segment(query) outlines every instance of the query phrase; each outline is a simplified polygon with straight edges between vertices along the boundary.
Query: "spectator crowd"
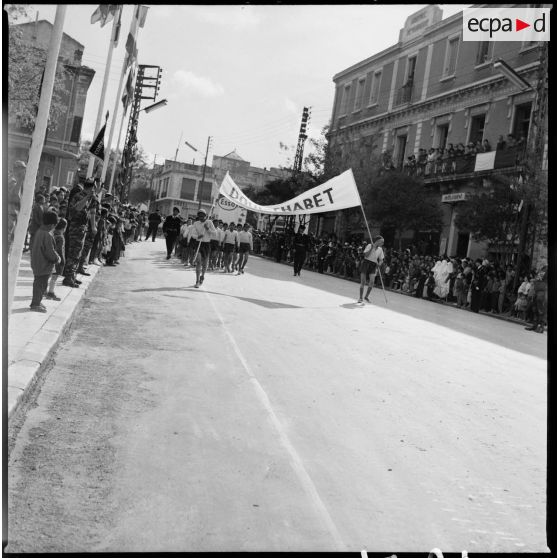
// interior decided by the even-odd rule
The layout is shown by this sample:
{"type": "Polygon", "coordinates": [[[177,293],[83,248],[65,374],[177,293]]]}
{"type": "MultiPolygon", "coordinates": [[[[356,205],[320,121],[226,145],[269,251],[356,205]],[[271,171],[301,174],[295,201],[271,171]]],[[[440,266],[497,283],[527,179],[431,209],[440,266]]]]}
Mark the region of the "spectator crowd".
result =
{"type": "MultiPolygon", "coordinates": [[[[546,322],[546,305],[540,292],[546,291],[547,273],[546,265],[539,270],[525,269],[516,283],[515,278],[515,267],[486,259],[478,259],[418,254],[416,248],[412,247],[401,251],[384,247],[385,259],[380,269],[385,288],[422,299],[449,304],[478,313],[479,311],[512,317],[543,326],[546,322]]],[[[333,234],[317,238],[309,233],[308,252],[304,268],[321,273],[326,273],[358,282],[360,275],[360,268],[367,241],[353,240],[349,242],[339,242],[333,234]]],[[[292,231],[285,233],[263,233],[254,231],[254,252],[273,259],[278,262],[292,263],[294,256],[292,231]]],[[[376,286],[381,287],[380,275],[376,275],[376,286]]]]}
{"type": "MultiPolygon", "coordinates": [[[[526,141],[523,136],[516,138],[513,134],[509,134],[505,140],[501,134],[494,147],[487,138],[466,144],[460,143],[455,144],[449,143],[443,147],[426,149],[420,148],[416,154],[409,155],[402,165],[400,170],[412,176],[426,177],[444,174],[451,174],[473,172],[475,168],[475,158],[477,154],[487,153],[495,151],[498,157],[495,161],[495,169],[520,164],[525,151],[526,141]]],[[[385,170],[391,170],[395,168],[390,152],[383,153],[382,165],[385,170]]]]}

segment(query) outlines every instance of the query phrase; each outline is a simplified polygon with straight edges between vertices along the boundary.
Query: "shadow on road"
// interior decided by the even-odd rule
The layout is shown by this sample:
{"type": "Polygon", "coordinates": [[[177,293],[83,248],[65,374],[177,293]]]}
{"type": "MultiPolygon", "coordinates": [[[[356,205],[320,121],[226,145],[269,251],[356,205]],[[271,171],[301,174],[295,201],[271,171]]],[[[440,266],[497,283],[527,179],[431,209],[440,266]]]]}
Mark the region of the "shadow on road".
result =
{"type": "Polygon", "coordinates": [[[199,290],[193,287],[156,287],[158,288],[135,289],[129,292],[145,292],[186,291],[194,293],[205,293],[232,298],[258,305],[259,306],[270,309],[299,309],[304,307],[268,300],[237,296],[213,291],[199,290]]]}

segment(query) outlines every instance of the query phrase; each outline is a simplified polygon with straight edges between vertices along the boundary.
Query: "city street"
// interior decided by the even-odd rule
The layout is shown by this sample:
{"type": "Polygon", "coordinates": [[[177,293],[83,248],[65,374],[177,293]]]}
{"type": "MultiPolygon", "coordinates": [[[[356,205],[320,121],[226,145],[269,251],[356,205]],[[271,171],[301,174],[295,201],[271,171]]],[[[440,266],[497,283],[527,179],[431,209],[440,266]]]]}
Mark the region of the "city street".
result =
{"type": "Polygon", "coordinates": [[[406,296],[373,290],[371,305],[357,306],[358,284],[303,270],[301,277],[293,277],[292,267],[251,256],[243,276],[209,272],[201,289],[194,289],[195,275],[175,258],[166,261],[163,239],[128,246],[119,266],[101,269],[47,371],[41,391],[22,421],[9,459],[8,552],[137,551],[335,551],[427,552],[436,547],[445,552],[546,552],[547,334],[537,335],[516,324],[406,296]]]}

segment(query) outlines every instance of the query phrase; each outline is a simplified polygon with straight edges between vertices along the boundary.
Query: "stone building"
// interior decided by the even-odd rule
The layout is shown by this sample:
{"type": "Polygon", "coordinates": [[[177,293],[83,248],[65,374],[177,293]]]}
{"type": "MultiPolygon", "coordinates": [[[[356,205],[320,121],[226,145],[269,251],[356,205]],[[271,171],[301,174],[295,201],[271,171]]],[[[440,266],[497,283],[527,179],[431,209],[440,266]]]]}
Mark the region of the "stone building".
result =
{"type": "MultiPolygon", "coordinates": [[[[389,161],[389,165],[404,170],[411,156],[419,157],[420,149],[443,148],[488,140],[492,152],[478,154],[463,164],[454,163],[432,168],[422,174],[426,188],[438,189],[444,214],[444,224],[441,233],[420,230],[417,237],[408,231],[405,240],[407,244],[423,241],[434,243],[437,253],[475,257],[489,253],[493,247],[473,241],[469,232],[457,230],[455,223],[461,201],[481,188],[489,188],[495,180],[511,183],[521,173],[522,165],[519,149],[495,152],[500,135],[505,139],[512,134],[524,148],[529,134],[532,110],[539,74],[540,44],[531,42],[463,42],[462,37],[462,13],[444,19],[441,8],[431,5],[408,16],[397,43],[337,73],[333,78],[336,90],[328,138],[331,148],[341,153],[358,145],[374,145],[374,154],[363,149],[363,158],[374,156],[389,161]],[[520,87],[503,72],[500,59],[532,87],[520,87]]],[[[382,231],[389,246],[390,231],[382,231]]],[[[336,219],[336,234],[341,233],[336,219]]]]}
{"type": "MultiPolygon", "coordinates": [[[[66,108],[61,114],[55,130],[47,132],[38,170],[36,187],[48,191],[60,186],[73,185],[77,178],[80,137],[88,90],[96,71],[81,64],[84,46],[64,32],[62,39],[59,57],[59,63],[64,65],[67,71],[66,76],[65,91],[62,96],[62,103],[66,108]]],[[[10,125],[8,131],[8,163],[18,160],[28,161],[32,132],[27,128],[10,125]]],[[[53,25],[45,19],[34,22],[21,24],[14,26],[21,30],[24,41],[45,50],[48,48],[53,25]]]]}
{"type": "Polygon", "coordinates": [[[152,184],[152,189],[155,193],[156,199],[151,205],[151,209],[156,208],[160,209],[163,215],[170,215],[174,206],[181,208],[181,214],[184,218],[188,216],[195,217],[199,206],[209,212],[218,192],[218,187],[211,167],[207,166],[204,174],[202,165],[195,165],[166,159],[162,165],[155,165],[152,184]]]}

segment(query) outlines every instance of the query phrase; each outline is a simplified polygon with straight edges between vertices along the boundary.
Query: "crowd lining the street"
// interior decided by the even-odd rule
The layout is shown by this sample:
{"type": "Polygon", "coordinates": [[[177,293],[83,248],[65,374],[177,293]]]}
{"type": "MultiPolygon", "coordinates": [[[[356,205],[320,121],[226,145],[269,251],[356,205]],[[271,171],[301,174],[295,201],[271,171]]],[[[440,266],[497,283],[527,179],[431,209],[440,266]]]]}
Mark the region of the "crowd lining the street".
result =
{"type": "MultiPolygon", "coordinates": [[[[541,331],[546,323],[546,301],[547,265],[538,270],[526,269],[520,276],[519,285],[514,292],[515,266],[479,258],[478,259],[418,254],[415,246],[406,249],[399,251],[392,248],[384,248],[385,258],[380,267],[380,274],[376,275],[375,286],[381,288],[381,278],[386,289],[435,302],[441,302],[478,313],[480,311],[505,316],[532,323],[541,331]]],[[[308,252],[304,266],[307,270],[324,273],[351,280],[358,281],[367,241],[340,242],[332,235],[325,235],[318,239],[309,233],[308,252]]],[[[293,237],[292,233],[255,233],[254,238],[254,249],[257,254],[290,264],[294,260],[293,237]]]]}

